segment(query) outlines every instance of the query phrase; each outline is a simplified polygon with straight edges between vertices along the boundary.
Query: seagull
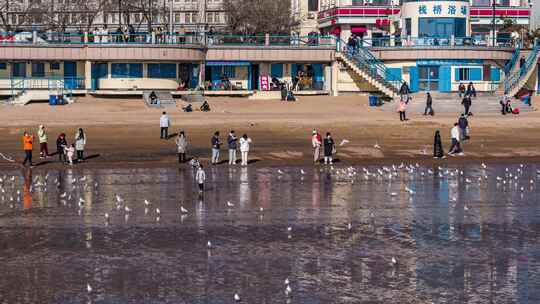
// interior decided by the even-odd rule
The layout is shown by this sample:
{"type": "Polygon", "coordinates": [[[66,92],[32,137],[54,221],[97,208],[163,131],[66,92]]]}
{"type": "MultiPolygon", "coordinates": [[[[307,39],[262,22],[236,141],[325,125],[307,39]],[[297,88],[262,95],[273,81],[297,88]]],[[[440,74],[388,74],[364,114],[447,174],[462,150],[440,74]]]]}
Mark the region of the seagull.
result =
{"type": "Polygon", "coordinates": [[[90,293],[91,293],[93,289],[92,288],[90,284],[88,282],[87,284],[87,292],[90,293]]]}
{"type": "Polygon", "coordinates": [[[469,209],[467,205],[464,205],[464,209],[465,211],[469,211],[469,209]]]}
{"type": "Polygon", "coordinates": [[[393,192],[389,195],[393,196],[397,196],[398,194],[395,192],[393,192]]]}
{"type": "Polygon", "coordinates": [[[144,202],[145,205],[148,206],[151,204],[149,201],[145,199],[144,202]]]}
{"type": "Polygon", "coordinates": [[[109,219],[109,214],[107,213],[105,213],[104,216],[107,222],[109,219]]]}
{"type": "Polygon", "coordinates": [[[209,240],[207,243],[207,247],[210,248],[212,247],[212,244],[209,240]]]}
{"type": "Polygon", "coordinates": [[[303,175],[305,175],[305,171],[302,169],[300,169],[300,173],[303,175]]]}
{"type": "Polygon", "coordinates": [[[184,214],[188,213],[188,210],[186,209],[182,206],[180,206],[180,209],[181,213],[185,213],[184,214]]]}
{"type": "Polygon", "coordinates": [[[118,203],[122,203],[124,200],[118,195],[116,195],[116,199],[118,203]]]}
{"type": "Polygon", "coordinates": [[[78,205],[81,206],[83,206],[85,202],[84,199],[80,198],[79,199],[78,205]]]}
{"type": "Polygon", "coordinates": [[[481,164],[481,165],[483,169],[486,169],[487,167],[488,166],[484,163],[481,164]]]}
{"type": "Polygon", "coordinates": [[[287,277],[284,282],[285,285],[289,285],[290,283],[289,279],[287,277]]]}
{"type": "Polygon", "coordinates": [[[124,212],[129,212],[127,213],[131,212],[131,210],[128,206],[125,206],[124,210],[126,211],[124,212]]]}
{"type": "Polygon", "coordinates": [[[392,257],[391,262],[393,266],[396,266],[398,262],[396,258],[394,257],[392,257]]]}
{"type": "Polygon", "coordinates": [[[288,234],[289,233],[292,232],[292,227],[289,226],[287,229],[288,234]]]}
{"type": "Polygon", "coordinates": [[[285,290],[285,294],[286,296],[290,296],[292,292],[292,290],[290,286],[288,285],[287,285],[285,290]]]}
{"type": "Polygon", "coordinates": [[[346,139],[344,139],[340,142],[339,146],[342,146],[349,143],[350,141],[346,139]]]}
{"type": "Polygon", "coordinates": [[[227,207],[231,208],[234,207],[234,204],[229,201],[227,201],[227,207]]]}
{"type": "Polygon", "coordinates": [[[376,142],[374,146],[372,146],[376,149],[381,149],[381,146],[376,142]]]}
{"type": "Polygon", "coordinates": [[[348,226],[348,230],[352,230],[352,223],[349,222],[347,228],[348,226]]]}
{"type": "Polygon", "coordinates": [[[241,300],[240,296],[236,293],[234,295],[234,299],[236,302],[240,302],[241,300]]]}
{"type": "Polygon", "coordinates": [[[264,212],[264,208],[262,207],[260,207],[259,210],[260,212],[264,212]]]}
{"type": "Polygon", "coordinates": [[[67,193],[65,192],[60,195],[61,198],[65,198],[67,195],[67,193]]]}
{"type": "Polygon", "coordinates": [[[279,168],[277,171],[279,175],[280,173],[280,175],[283,174],[283,170],[282,172],[279,168]]]}
{"type": "Polygon", "coordinates": [[[161,213],[159,208],[156,208],[155,210],[156,214],[160,215],[159,214],[161,213]]]}

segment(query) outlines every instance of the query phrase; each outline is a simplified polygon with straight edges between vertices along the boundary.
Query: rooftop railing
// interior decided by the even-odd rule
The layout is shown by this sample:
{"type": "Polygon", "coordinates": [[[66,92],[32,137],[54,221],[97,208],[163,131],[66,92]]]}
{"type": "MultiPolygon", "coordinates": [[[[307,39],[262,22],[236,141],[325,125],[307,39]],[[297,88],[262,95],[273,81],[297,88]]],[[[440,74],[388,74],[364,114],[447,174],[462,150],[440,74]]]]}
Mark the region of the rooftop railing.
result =
{"type": "Polygon", "coordinates": [[[482,47],[487,47],[510,48],[519,46],[520,42],[517,40],[509,38],[497,38],[494,46],[492,40],[488,37],[476,36],[448,38],[434,37],[396,37],[386,36],[388,37],[356,39],[356,43],[360,46],[368,47],[393,48],[422,48],[431,47],[435,48],[440,47],[469,47],[473,48],[482,47]]]}

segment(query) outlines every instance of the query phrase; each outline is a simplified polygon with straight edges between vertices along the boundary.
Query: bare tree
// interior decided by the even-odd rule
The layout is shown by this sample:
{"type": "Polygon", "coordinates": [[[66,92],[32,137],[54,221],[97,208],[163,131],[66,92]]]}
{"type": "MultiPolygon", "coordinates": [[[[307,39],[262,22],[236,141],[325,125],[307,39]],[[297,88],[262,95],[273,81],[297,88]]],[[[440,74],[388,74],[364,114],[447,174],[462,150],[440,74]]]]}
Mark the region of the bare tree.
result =
{"type": "Polygon", "coordinates": [[[298,20],[291,12],[291,0],[275,0],[271,1],[257,0],[224,0],[223,3],[226,19],[226,27],[229,32],[240,34],[261,34],[265,33],[276,34],[290,34],[291,30],[299,24],[298,20]]]}

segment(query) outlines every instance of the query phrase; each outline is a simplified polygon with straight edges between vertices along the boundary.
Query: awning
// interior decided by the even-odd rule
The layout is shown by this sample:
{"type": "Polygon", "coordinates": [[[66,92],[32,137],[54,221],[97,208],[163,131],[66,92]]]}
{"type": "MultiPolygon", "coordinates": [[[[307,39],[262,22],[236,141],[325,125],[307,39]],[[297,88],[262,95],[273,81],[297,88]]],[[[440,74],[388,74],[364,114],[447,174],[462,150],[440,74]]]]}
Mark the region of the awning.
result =
{"type": "Polygon", "coordinates": [[[336,27],[331,30],[330,30],[329,34],[334,35],[340,35],[341,31],[341,27],[337,26],[339,27],[336,27]]]}
{"type": "Polygon", "coordinates": [[[365,33],[367,32],[367,28],[364,26],[352,26],[351,29],[351,33],[355,33],[356,34],[361,33],[365,33]]]}
{"type": "Polygon", "coordinates": [[[251,65],[251,62],[247,61],[207,61],[206,64],[206,66],[247,66],[251,65]]]}

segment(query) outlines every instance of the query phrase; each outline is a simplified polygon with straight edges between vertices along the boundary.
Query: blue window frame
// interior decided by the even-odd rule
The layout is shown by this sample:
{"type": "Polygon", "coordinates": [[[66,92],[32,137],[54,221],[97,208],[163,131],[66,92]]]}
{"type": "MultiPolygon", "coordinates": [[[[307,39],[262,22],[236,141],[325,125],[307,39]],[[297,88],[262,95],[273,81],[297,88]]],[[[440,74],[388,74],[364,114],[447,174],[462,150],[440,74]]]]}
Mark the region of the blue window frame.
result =
{"type": "Polygon", "coordinates": [[[143,70],[142,63],[113,63],[111,66],[111,74],[112,78],[141,78],[143,77],[142,68],[143,70]]]}
{"type": "Polygon", "coordinates": [[[12,76],[15,77],[26,77],[26,62],[14,62],[16,63],[12,63],[12,76]]]}
{"type": "Polygon", "coordinates": [[[60,70],[60,62],[51,62],[50,65],[50,70],[60,70]]]}
{"type": "Polygon", "coordinates": [[[465,37],[466,31],[466,18],[425,18],[421,17],[418,21],[418,37],[445,38],[449,38],[453,35],[456,37],[465,37]]]}
{"type": "Polygon", "coordinates": [[[457,81],[481,81],[482,79],[482,68],[470,68],[466,67],[468,68],[456,68],[455,71],[455,75],[454,80],[457,81]]]}
{"type": "Polygon", "coordinates": [[[223,75],[228,78],[235,78],[236,76],[235,70],[235,66],[224,66],[223,69],[223,75]]]}
{"type": "Polygon", "coordinates": [[[277,64],[271,64],[271,77],[282,78],[283,76],[283,64],[279,63],[275,63],[277,64]]]}
{"type": "Polygon", "coordinates": [[[33,62],[32,65],[32,77],[43,77],[45,76],[44,63],[42,62],[33,62]]]}
{"type": "Polygon", "coordinates": [[[148,64],[148,77],[151,78],[169,78],[176,79],[176,73],[177,71],[176,64],[172,63],[152,63],[148,64]]]}
{"type": "Polygon", "coordinates": [[[0,70],[4,70],[8,67],[7,66],[6,62],[0,62],[0,70]]]}

